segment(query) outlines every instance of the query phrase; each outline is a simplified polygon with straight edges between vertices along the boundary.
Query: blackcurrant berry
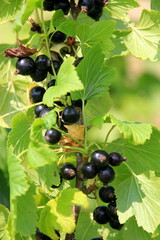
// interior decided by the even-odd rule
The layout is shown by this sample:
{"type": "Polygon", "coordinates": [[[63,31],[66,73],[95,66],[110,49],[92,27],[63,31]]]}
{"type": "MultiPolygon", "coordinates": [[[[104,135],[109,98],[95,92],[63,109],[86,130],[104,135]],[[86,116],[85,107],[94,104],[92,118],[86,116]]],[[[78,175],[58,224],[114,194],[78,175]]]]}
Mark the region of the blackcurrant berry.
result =
{"type": "Polygon", "coordinates": [[[69,107],[66,107],[62,113],[62,120],[63,120],[65,124],[71,124],[75,123],[79,120],[80,116],[80,113],[76,110],[77,109],[71,106],[67,106],[69,107]]]}
{"type": "Polygon", "coordinates": [[[103,238],[99,237],[101,238],[98,237],[96,238],[90,239],[93,240],[103,240],[103,238]]]}
{"type": "Polygon", "coordinates": [[[95,0],[95,5],[96,5],[100,7],[104,7],[106,3],[106,0],[95,0]]]}
{"type": "Polygon", "coordinates": [[[96,166],[97,169],[100,170],[107,166],[108,166],[109,160],[108,153],[102,150],[96,150],[96,151],[92,153],[91,158],[91,163],[96,166]]]}
{"type": "Polygon", "coordinates": [[[95,177],[97,173],[97,171],[96,167],[92,164],[88,162],[89,163],[85,163],[82,168],[81,170],[82,170],[83,177],[87,179],[91,179],[95,177]]]}
{"type": "Polygon", "coordinates": [[[70,9],[70,4],[68,0],[62,0],[60,1],[56,1],[58,2],[54,4],[54,9],[56,10],[60,9],[65,13],[63,14],[67,15],[70,9]]]}
{"type": "Polygon", "coordinates": [[[44,80],[47,76],[47,70],[41,70],[37,68],[36,68],[32,74],[30,74],[30,75],[33,81],[34,80],[35,82],[39,82],[44,80]]]}
{"type": "Polygon", "coordinates": [[[52,107],[48,107],[44,109],[40,112],[39,117],[43,117],[54,108],[52,107]]]}
{"type": "Polygon", "coordinates": [[[115,177],[115,173],[112,167],[108,166],[104,169],[99,171],[98,174],[99,179],[105,184],[109,184],[108,183],[113,181],[115,177]]]}
{"type": "Polygon", "coordinates": [[[74,107],[78,107],[82,108],[82,100],[80,99],[76,100],[72,100],[72,106],[74,107]]]}
{"type": "Polygon", "coordinates": [[[112,203],[111,201],[108,205],[108,212],[111,217],[116,217],[117,216],[117,212],[116,203],[114,200],[112,203]]]}
{"type": "Polygon", "coordinates": [[[35,64],[38,69],[47,71],[47,69],[51,64],[51,62],[49,58],[45,55],[40,55],[36,58],[35,63],[35,64]]]}
{"type": "Polygon", "coordinates": [[[54,2],[52,0],[50,1],[44,1],[43,4],[43,9],[47,11],[53,11],[54,9],[54,2]]]}
{"type": "Polygon", "coordinates": [[[111,228],[118,230],[121,230],[124,224],[120,224],[119,219],[118,221],[118,217],[114,218],[111,218],[109,221],[109,226],[110,224],[111,228]]]}
{"type": "Polygon", "coordinates": [[[51,238],[42,233],[41,233],[39,229],[37,229],[36,232],[35,236],[36,240],[51,240],[51,238]]]}
{"type": "MultiPolygon", "coordinates": [[[[53,62],[53,66],[56,73],[57,74],[61,65],[61,62],[56,60],[51,61],[53,62]]],[[[48,69],[49,73],[52,75],[54,75],[51,65],[48,69]]]]}
{"type": "Polygon", "coordinates": [[[64,33],[60,31],[56,31],[54,34],[52,33],[49,34],[49,39],[50,37],[51,42],[58,43],[64,42],[64,41],[66,38],[66,34],[64,34],[64,33]]]}
{"type": "Polygon", "coordinates": [[[55,85],[56,80],[53,79],[49,81],[47,85],[47,89],[48,88],[52,86],[56,86],[55,85]]]}
{"type": "Polygon", "coordinates": [[[109,219],[108,212],[108,210],[106,206],[100,206],[96,208],[93,213],[93,217],[96,222],[100,224],[104,224],[108,223],[109,219]]]}
{"type": "Polygon", "coordinates": [[[20,58],[17,60],[16,65],[17,73],[23,75],[29,75],[34,71],[35,65],[35,64],[32,58],[28,57],[23,57],[25,58],[20,58]]]}
{"type": "Polygon", "coordinates": [[[92,11],[95,7],[95,0],[82,0],[78,2],[80,3],[79,4],[81,8],[81,11],[85,13],[87,12],[88,13],[92,11]]]}
{"type": "Polygon", "coordinates": [[[50,143],[53,144],[55,144],[59,142],[61,138],[62,135],[61,134],[58,130],[52,128],[48,130],[47,130],[45,134],[45,140],[50,143]]]}
{"type": "Polygon", "coordinates": [[[101,17],[103,12],[103,8],[99,6],[95,5],[95,7],[91,12],[87,13],[87,15],[96,21],[99,21],[100,17],[101,17]]]}
{"type": "Polygon", "coordinates": [[[61,175],[63,176],[61,177],[67,180],[71,180],[75,178],[77,170],[76,171],[76,167],[72,164],[70,163],[66,163],[62,166],[61,171],[61,175]]]}
{"type": "Polygon", "coordinates": [[[106,203],[107,203],[111,202],[115,200],[115,190],[112,186],[108,186],[106,187],[101,187],[99,190],[99,196],[102,201],[106,203]]]}
{"type": "Polygon", "coordinates": [[[29,94],[30,102],[33,103],[37,103],[42,101],[44,93],[45,93],[45,89],[43,87],[37,86],[35,87],[34,87],[30,90],[29,94]]]}
{"type": "Polygon", "coordinates": [[[43,110],[47,108],[47,105],[41,104],[36,106],[35,107],[34,111],[37,118],[38,116],[39,118],[39,116],[42,111],[43,110]]]}
{"type": "Polygon", "coordinates": [[[109,154],[109,164],[113,166],[119,166],[122,162],[126,160],[126,158],[123,158],[120,154],[116,152],[113,152],[109,154]]]}

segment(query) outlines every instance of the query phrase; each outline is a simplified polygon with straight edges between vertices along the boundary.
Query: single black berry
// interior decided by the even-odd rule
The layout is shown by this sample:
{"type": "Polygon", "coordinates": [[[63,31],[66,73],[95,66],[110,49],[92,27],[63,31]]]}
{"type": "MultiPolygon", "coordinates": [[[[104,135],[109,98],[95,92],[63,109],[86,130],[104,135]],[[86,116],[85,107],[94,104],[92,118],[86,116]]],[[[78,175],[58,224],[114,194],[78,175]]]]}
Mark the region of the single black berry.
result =
{"type": "Polygon", "coordinates": [[[94,11],[95,5],[95,0],[80,0],[79,2],[80,8],[81,6],[81,11],[84,13],[88,12],[86,13],[88,13],[92,11],[93,9],[94,11]]]}
{"type": "Polygon", "coordinates": [[[51,240],[51,238],[46,235],[42,233],[41,233],[39,229],[37,229],[36,232],[35,236],[36,240],[51,240]]]}
{"type": "MultiPolygon", "coordinates": [[[[56,60],[54,60],[52,61],[54,69],[56,73],[57,74],[61,65],[61,62],[56,60]]],[[[54,75],[54,73],[52,69],[52,67],[51,65],[48,69],[48,72],[52,75],[54,75]]]]}
{"type": "Polygon", "coordinates": [[[69,107],[66,107],[62,113],[62,120],[63,120],[65,124],[71,124],[75,123],[79,120],[80,116],[80,113],[76,110],[77,109],[71,106],[67,106],[69,107]]]}
{"type": "Polygon", "coordinates": [[[62,1],[57,1],[54,5],[54,9],[56,10],[60,9],[65,13],[63,14],[67,15],[70,9],[70,2],[67,0],[60,0],[62,1]]]}
{"type": "Polygon", "coordinates": [[[91,179],[95,177],[97,173],[97,171],[96,167],[92,164],[88,162],[89,163],[85,163],[82,168],[81,170],[82,170],[83,177],[87,179],[91,179]]]}
{"type": "Polygon", "coordinates": [[[112,203],[111,201],[108,205],[108,212],[111,217],[116,217],[117,216],[117,212],[116,203],[114,200],[112,203]]]}
{"type": "Polygon", "coordinates": [[[104,224],[108,223],[109,219],[108,212],[108,210],[106,206],[100,206],[96,208],[93,213],[93,217],[96,222],[100,224],[104,224]]]}
{"type": "Polygon", "coordinates": [[[52,1],[47,1],[45,0],[43,3],[43,9],[47,11],[53,11],[54,9],[54,2],[51,0],[52,1]]]}
{"type": "Polygon", "coordinates": [[[49,39],[50,37],[51,42],[58,43],[64,42],[64,41],[66,38],[66,34],[64,34],[64,33],[60,31],[56,31],[54,34],[52,33],[49,34],[49,39]]]}
{"type": "Polygon", "coordinates": [[[55,85],[56,80],[54,79],[53,79],[49,81],[47,85],[47,89],[48,88],[52,86],[56,86],[55,85]]]}
{"type": "Polygon", "coordinates": [[[76,167],[72,164],[70,163],[66,163],[62,166],[61,171],[61,175],[63,176],[61,177],[67,180],[71,180],[75,178],[77,170],[76,171],[76,167]]]}
{"type": "Polygon", "coordinates": [[[119,166],[122,162],[126,160],[126,158],[123,158],[120,154],[116,152],[113,152],[109,154],[109,164],[113,166],[119,166]]]}
{"type": "Polygon", "coordinates": [[[103,240],[103,238],[99,237],[91,239],[92,240],[103,240]]]}
{"type": "Polygon", "coordinates": [[[25,75],[29,75],[34,71],[35,65],[35,64],[32,58],[28,57],[23,57],[25,58],[19,58],[16,63],[16,70],[18,74],[25,75]]]}
{"type": "Polygon", "coordinates": [[[96,21],[99,21],[100,17],[101,17],[103,12],[103,8],[97,5],[95,5],[95,8],[91,11],[88,13],[87,14],[87,15],[96,21]]]}
{"type": "Polygon", "coordinates": [[[55,144],[59,142],[61,138],[62,135],[61,134],[58,130],[52,128],[48,130],[47,130],[45,134],[45,140],[50,143],[53,144],[55,144]]]}
{"type": "Polygon", "coordinates": [[[105,0],[95,0],[95,5],[102,7],[103,7],[107,4],[105,3],[109,1],[105,0]]]}
{"type": "Polygon", "coordinates": [[[97,169],[100,170],[106,167],[106,165],[107,167],[109,162],[108,153],[102,150],[96,150],[96,151],[92,153],[91,158],[91,163],[96,166],[97,169]]]}
{"type": "Polygon", "coordinates": [[[108,166],[104,169],[99,171],[98,174],[99,179],[105,184],[109,184],[108,183],[113,181],[115,177],[115,173],[112,167],[108,166]]]}
{"type": "Polygon", "coordinates": [[[44,80],[47,76],[47,70],[41,70],[37,68],[35,68],[34,72],[30,74],[30,75],[33,81],[34,80],[35,82],[39,82],[44,80]]]}
{"type": "Polygon", "coordinates": [[[40,112],[39,117],[43,117],[54,108],[52,107],[49,107],[45,108],[40,112]]]}
{"type": "Polygon", "coordinates": [[[112,228],[117,230],[121,230],[124,224],[120,224],[119,220],[118,219],[118,215],[116,218],[112,218],[109,220],[109,224],[111,227],[112,228]]]}
{"type": "Polygon", "coordinates": [[[30,102],[33,103],[37,103],[42,101],[44,93],[45,93],[45,89],[43,87],[37,86],[35,87],[34,87],[30,90],[29,94],[30,102]]]}
{"type": "Polygon", "coordinates": [[[35,63],[35,64],[38,69],[47,71],[47,68],[50,66],[51,62],[49,58],[45,55],[40,55],[36,58],[35,63]]]}
{"type": "Polygon", "coordinates": [[[99,196],[102,201],[106,203],[108,203],[115,200],[115,190],[112,186],[109,186],[105,187],[101,187],[99,190],[99,196]]]}
{"type": "Polygon", "coordinates": [[[37,118],[38,116],[39,118],[39,116],[42,111],[43,110],[47,108],[47,105],[41,104],[36,106],[35,107],[34,111],[37,118]]]}

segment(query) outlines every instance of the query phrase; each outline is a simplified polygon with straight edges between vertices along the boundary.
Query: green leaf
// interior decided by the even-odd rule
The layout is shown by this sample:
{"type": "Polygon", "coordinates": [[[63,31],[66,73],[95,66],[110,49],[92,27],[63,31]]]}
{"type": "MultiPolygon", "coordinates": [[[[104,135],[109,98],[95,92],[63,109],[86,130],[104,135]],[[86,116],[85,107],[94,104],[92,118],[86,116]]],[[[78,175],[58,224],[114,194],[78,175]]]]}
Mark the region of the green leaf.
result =
{"type": "Polygon", "coordinates": [[[110,40],[112,34],[115,27],[115,22],[112,20],[108,20],[110,21],[103,21],[95,22],[95,23],[91,25],[87,24],[81,24],[77,25],[76,32],[77,35],[81,42],[82,46],[82,48],[84,51],[89,48],[97,44],[100,44],[103,49],[104,53],[106,51],[108,52],[109,50],[115,48],[110,40]]]}
{"type": "Polygon", "coordinates": [[[25,113],[18,113],[12,120],[12,129],[10,133],[9,133],[7,145],[9,146],[13,145],[14,147],[14,153],[17,154],[21,153],[23,151],[28,148],[28,146],[30,139],[30,132],[31,124],[33,120],[33,119],[26,115],[28,114],[25,113]]]}
{"type": "Polygon", "coordinates": [[[160,133],[157,129],[153,128],[153,131],[150,139],[146,141],[143,145],[135,145],[128,142],[120,139],[115,141],[111,143],[109,143],[109,147],[107,149],[108,152],[117,151],[121,153],[127,158],[126,162],[130,167],[133,171],[134,173],[138,175],[150,170],[153,171],[159,172],[160,170],[159,160],[160,158],[160,150],[159,146],[160,140],[160,133]]]}
{"type": "MultiPolygon", "coordinates": [[[[106,92],[104,95],[96,98],[92,100],[88,101],[85,107],[85,113],[86,125],[88,125],[92,123],[91,121],[92,121],[97,118],[102,118],[109,110],[111,106],[111,100],[108,93],[107,95],[106,92]],[[99,104],[100,102],[104,104],[99,104]]],[[[100,126],[99,125],[99,120],[97,123],[100,128],[102,125],[101,123],[100,126]]],[[[96,125],[96,120],[95,122],[94,120],[94,125],[96,125]]]]}
{"type": "Polygon", "coordinates": [[[43,98],[44,104],[48,104],[46,105],[51,106],[53,105],[53,99],[59,97],[63,96],[64,95],[68,93],[66,92],[70,92],[83,89],[83,85],[79,79],[79,78],[76,71],[75,72],[75,68],[73,65],[74,59],[73,57],[69,57],[66,61],[63,62],[59,71],[56,82],[57,84],[58,85],[49,88],[45,93],[43,98]]]}
{"type": "Polygon", "coordinates": [[[59,196],[54,199],[49,201],[44,209],[42,210],[38,226],[42,232],[54,239],[53,233],[52,229],[54,229],[62,231],[65,233],[72,233],[74,230],[76,225],[75,224],[75,220],[72,214],[72,205],[76,204],[76,205],[84,207],[88,207],[88,201],[86,195],[82,193],[82,192],[75,188],[73,189],[69,188],[62,191],[61,192],[59,196]]]}
{"type": "Polygon", "coordinates": [[[58,159],[57,155],[53,150],[46,146],[44,148],[44,144],[43,144],[36,142],[31,142],[29,145],[27,157],[28,157],[28,161],[31,168],[36,169],[43,166],[52,164],[54,162],[58,159]]]}
{"type": "Polygon", "coordinates": [[[91,238],[98,237],[99,235],[98,231],[99,227],[99,226],[96,222],[91,220],[90,213],[88,212],[80,211],[79,217],[78,218],[78,222],[76,228],[75,239],[87,240],[91,240],[91,238]],[[83,228],[83,232],[82,230],[83,228]]]}
{"type": "Polygon", "coordinates": [[[111,57],[122,56],[126,56],[129,52],[124,43],[124,36],[125,38],[128,34],[128,32],[126,31],[115,31],[112,38],[112,41],[114,45],[115,46],[113,50],[112,49],[110,55],[111,57]]]}
{"type": "Polygon", "coordinates": [[[160,210],[159,200],[160,188],[160,178],[155,176],[155,174],[151,171],[144,174],[137,175],[129,169],[129,171],[127,171],[126,167],[122,166],[119,170],[116,178],[114,182],[116,191],[117,201],[117,205],[120,222],[124,223],[127,220],[134,215],[136,219],[138,226],[143,228],[145,231],[153,233],[156,229],[160,222],[160,218],[159,214],[157,214],[160,210]]]}
{"type": "Polygon", "coordinates": [[[17,233],[19,233],[24,236],[29,236],[30,234],[34,234],[36,230],[36,223],[37,217],[36,213],[37,209],[35,203],[34,196],[33,196],[35,193],[35,187],[31,186],[30,186],[29,190],[22,196],[15,198],[17,199],[13,201],[11,208],[12,212],[12,216],[14,220],[14,226],[17,233]]]}
{"type": "Polygon", "coordinates": [[[128,23],[129,19],[127,15],[127,12],[132,9],[140,6],[140,4],[135,0],[110,0],[109,3],[109,4],[105,9],[106,12],[107,10],[109,14],[114,18],[118,19],[122,19],[123,21],[127,21],[128,23]]]}
{"type": "Polygon", "coordinates": [[[24,0],[11,0],[13,1],[9,1],[5,2],[7,1],[3,2],[5,1],[0,1],[0,9],[3,11],[0,11],[0,19],[1,21],[12,20],[16,17],[15,16],[17,13],[21,8],[24,2],[24,0]]]}
{"type": "Polygon", "coordinates": [[[158,0],[151,0],[151,9],[158,11],[160,11],[160,1],[158,0]]]}
{"type": "Polygon", "coordinates": [[[8,150],[8,170],[9,174],[10,192],[10,199],[13,200],[18,196],[25,194],[28,189],[29,186],[28,185],[26,178],[25,170],[24,169],[19,158],[14,155],[13,150],[13,146],[9,146],[11,147],[8,150]]]}
{"type": "Polygon", "coordinates": [[[159,30],[160,26],[160,12],[153,11],[143,10],[141,15],[140,20],[136,26],[132,26],[132,31],[125,38],[125,44],[130,52],[130,53],[134,55],[135,57],[140,58],[143,60],[149,59],[152,61],[156,61],[160,60],[160,50],[159,46],[160,38],[160,34],[159,30]]]}
{"type": "Polygon", "coordinates": [[[17,32],[19,32],[29,17],[35,9],[35,8],[40,7],[41,7],[41,4],[42,0],[28,0],[22,7],[20,11],[19,10],[17,17],[16,15],[16,19],[14,23],[14,30],[17,32]]]}
{"type": "Polygon", "coordinates": [[[139,122],[133,122],[123,121],[116,119],[113,115],[109,115],[109,117],[113,126],[114,124],[123,135],[125,139],[131,142],[132,142],[137,145],[140,144],[144,144],[147,139],[151,139],[150,138],[152,131],[152,126],[149,124],[147,124],[139,122]]]}
{"type": "Polygon", "coordinates": [[[8,221],[9,213],[8,209],[4,206],[0,204],[0,238],[2,239],[3,236],[6,229],[6,226],[8,221]]]}
{"type": "Polygon", "coordinates": [[[52,20],[52,24],[54,28],[60,26],[64,21],[65,23],[66,19],[62,10],[60,9],[56,11],[55,12],[53,15],[52,20]]]}
{"type": "Polygon", "coordinates": [[[9,208],[10,204],[10,191],[9,186],[8,175],[6,178],[6,172],[3,172],[1,169],[0,171],[0,203],[4,205],[9,208]]]}
{"type": "Polygon", "coordinates": [[[4,129],[0,127],[0,144],[1,148],[0,155],[0,170],[3,170],[5,173],[7,170],[7,165],[6,160],[7,156],[6,145],[7,135],[7,131],[4,129]]]}
{"type": "Polygon", "coordinates": [[[77,99],[84,99],[89,100],[94,99],[103,95],[107,92],[113,78],[114,73],[112,68],[103,65],[104,60],[104,56],[102,52],[102,50],[100,46],[96,45],[91,49],[85,57],[79,64],[77,68],[77,72],[81,80],[84,85],[84,90],[79,92],[73,93],[73,97],[77,99]]]}

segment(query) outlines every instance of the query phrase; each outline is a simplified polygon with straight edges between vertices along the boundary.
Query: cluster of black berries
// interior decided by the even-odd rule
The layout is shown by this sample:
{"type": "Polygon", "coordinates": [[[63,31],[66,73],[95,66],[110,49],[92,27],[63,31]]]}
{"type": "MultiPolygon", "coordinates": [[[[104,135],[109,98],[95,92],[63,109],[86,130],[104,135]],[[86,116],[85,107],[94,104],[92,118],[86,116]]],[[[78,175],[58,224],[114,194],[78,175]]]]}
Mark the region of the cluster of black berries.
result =
{"type": "Polygon", "coordinates": [[[43,5],[44,10],[49,11],[51,11],[60,9],[65,13],[63,14],[67,15],[70,9],[70,2],[67,0],[44,0],[43,5]]]}
{"type": "Polygon", "coordinates": [[[86,14],[95,20],[98,21],[101,16],[103,12],[103,7],[107,5],[108,4],[108,0],[79,0],[78,6],[79,5],[81,9],[81,12],[88,13],[86,14]]]}
{"type": "Polygon", "coordinates": [[[126,160],[126,158],[122,157],[119,153],[115,152],[113,152],[109,154],[106,152],[102,150],[98,150],[92,153],[90,162],[85,163],[82,168],[83,177],[86,179],[90,179],[94,178],[97,174],[101,182],[103,182],[104,186],[99,189],[99,196],[102,201],[106,203],[109,203],[108,206],[100,206],[95,209],[93,215],[94,220],[98,223],[101,224],[105,224],[109,222],[110,226],[115,229],[119,230],[121,229],[123,225],[119,223],[116,206],[116,202],[115,189],[107,184],[111,182],[115,179],[115,174],[114,169],[110,166],[119,166],[122,162],[126,160]]]}

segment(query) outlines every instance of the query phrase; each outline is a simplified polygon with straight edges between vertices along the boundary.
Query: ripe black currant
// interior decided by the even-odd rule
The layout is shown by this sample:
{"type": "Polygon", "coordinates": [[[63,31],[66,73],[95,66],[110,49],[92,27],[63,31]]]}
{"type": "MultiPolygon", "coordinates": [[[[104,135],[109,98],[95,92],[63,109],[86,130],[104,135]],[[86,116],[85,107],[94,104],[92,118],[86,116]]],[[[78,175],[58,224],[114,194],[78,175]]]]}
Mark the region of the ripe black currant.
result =
{"type": "Polygon", "coordinates": [[[52,41],[50,42],[59,43],[64,42],[64,41],[66,38],[66,34],[64,34],[64,33],[60,31],[56,31],[54,34],[52,33],[49,34],[49,38],[52,38],[50,40],[52,41]]]}
{"type": "Polygon", "coordinates": [[[80,116],[80,113],[76,110],[77,109],[71,106],[67,106],[69,107],[66,107],[62,113],[62,120],[63,120],[65,124],[71,124],[75,123],[79,120],[80,116]]]}
{"type": "Polygon", "coordinates": [[[112,203],[111,201],[108,205],[108,212],[111,217],[116,217],[117,216],[117,212],[116,203],[114,200],[112,203]]]}
{"type": "Polygon", "coordinates": [[[108,0],[95,0],[95,5],[102,7],[104,7],[107,1],[108,0]]]}
{"type": "Polygon", "coordinates": [[[55,85],[56,80],[54,79],[53,79],[49,81],[47,85],[47,89],[48,88],[52,86],[56,86],[55,85]]]}
{"type": "Polygon", "coordinates": [[[25,58],[20,58],[17,60],[16,65],[17,73],[23,75],[29,75],[34,71],[35,65],[35,64],[32,58],[28,57],[23,57],[25,58]]]}
{"type": "Polygon", "coordinates": [[[100,206],[96,208],[93,213],[93,217],[96,222],[100,224],[104,224],[108,223],[109,219],[108,212],[108,208],[105,206],[100,206]]]}
{"type": "Polygon", "coordinates": [[[45,89],[43,87],[37,86],[35,87],[34,87],[30,90],[29,94],[29,98],[31,103],[37,103],[42,101],[44,93],[45,93],[45,89]]]}
{"type": "Polygon", "coordinates": [[[49,107],[45,108],[40,112],[39,117],[44,117],[47,113],[53,109],[53,107],[49,107]]]}
{"type": "Polygon", "coordinates": [[[68,0],[60,0],[62,1],[57,1],[54,5],[54,9],[56,10],[60,9],[65,13],[63,14],[67,15],[70,9],[70,4],[68,0]]]}
{"type": "Polygon", "coordinates": [[[51,240],[51,238],[42,233],[41,233],[39,229],[37,229],[36,232],[35,236],[36,240],[51,240]]]}
{"type": "Polygon", "coordinates": [[[119,219],[118,221],[118,216],[114,218],[112,218],[109,220],[109,224],[112,228],[117,230],[121,230],[124,224],[120,224],[119,219]]]}
{"type": "Polygon", "coordinates": [[[61,177],[67,180],[71,180],[75,178],[77,170],[76,171],[76,167],[72,164],[70,163],[66,163],[62,166],[61,171],[61,175],[63,176],[61,177]]]}
{"type": "Polygon", "coordinates": [[[108,154],[108,153],[102,150],[96,150],[96,151],[92,153],[91,158],[91,163],[96,166],[97,169],[100,170],[107,166],[108,166],[109,161],[108,154]]]}
{"type": "MultiPolygon", "coordinates": [[[[54,60],[52,61],[54,69],[56,73],[57,74],[61,65],[61,62],[56,60],[54,60]]],[[[52,75],[54,75],[51,65],[48,69],[49,73],[52,75]]]]}
{"type": "Polygon", "coordinates": [[[38,116],[39,118],[39,116],[42,111],[43,110],[47,108],[47,105],[41,104],[36,106],[35,107],[34,111],[37,118],[38,116]]]}
{"type": "Polygon", "coordinates": [[[39,82],[44,80],[47,76],[47,70],[41,70],[37,68],[36,68],[33,73],[30,74],[30,75],[33,81],[34,80],[35,82],[39,82]]]}
{"type": "Polygon", "coordinates": [[[40,55],[36,58],[35,63],[35,64],[38,69],[47,71],[47,68],[50,66],[51,62],[49,58],[45,55],[40,55]]]}
{"type": "Polygon", "coordinates": [[[107,203],[111,202],[115,200],[115,196],[114,192],[115,194],[115,190],[112,186],[109,186],[105,187],[101,187],[99,190],[99,196],[102,201],[106,203],[107,203]]]}
{"type": "Polygon", "coordinates": [[[83,177],[87,179],[91,179],[95,177],[97,173],[97,171],[96,167],[92,164],[88,162],[84,164],[81,170],[82,170],[83,177]]]}
{"type": "Polygon", "coordinates": [[[112,167],[108,166],[104,169],[99,171],[98,174],[99,179],[105,184],[109,184],[108,183],[113,181],[115,177],[115,173],[112,167]]]}
{"type": "Polygon", "coordinates": [[[103,12],[103,8],[98,5],[95,5],[95,7],[91,12],[87,13],[87,15],[96,21],[99,21],[100,17],[101,17],[103,12]]]}
{"type": "Polygon", "coordinates": [[[61,138],[62,135],[61,134],[58,130],[52,128],[48,130],[47,130],[45,134],[45,140],[50,143],[53,144],[55,144],[59,142],[61,138]]]}
{"type": "Polygon", "coordinates": [[[51,0],[52,1],[47,1],[45,0],[43,3],[43,9],[47,11],[53,11],[54,9],[54,2],[51,0]]]}
{"type": "Polygon", "coordinates": [[[79,2],[80,8],[81,6],[81,11],[84,13],[88,12],[86,13],[88,13],[92,11],[94,9],[95,5],[95,0],[80,0],[79,2]]]}
{"type": "Polygon", "coordinates": [[[113,152],[109,154],[109,164],[113,166],[119,166],[122,162],[126,160],[126,158],[123,158],[120,154],[116,152],[113,152]]]}

